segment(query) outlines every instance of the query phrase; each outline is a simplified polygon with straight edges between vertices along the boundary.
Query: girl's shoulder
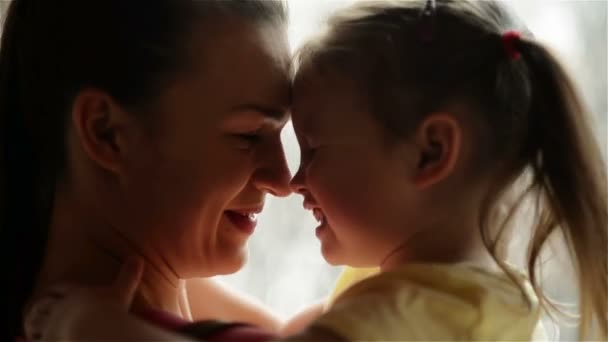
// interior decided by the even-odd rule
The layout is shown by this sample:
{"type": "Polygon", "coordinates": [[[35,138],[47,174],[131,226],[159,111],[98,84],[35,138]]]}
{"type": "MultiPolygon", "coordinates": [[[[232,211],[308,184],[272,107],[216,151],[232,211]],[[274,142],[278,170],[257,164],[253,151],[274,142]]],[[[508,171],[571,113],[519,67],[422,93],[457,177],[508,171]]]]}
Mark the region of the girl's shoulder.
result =
{"type": "Polygon", "coordinates": [[[317,321],[316,325],[330,329],[350,340],[402,340],[413,339],[432,340],[436,339],[445,340],[529,340],[539,318],[538,303],[526,279],[520,273],[515,280],[503,273],[493,272],[469,265],[412,264],[394,271],[380,273],[363,280],[351,286],[338,296],[329,311],[317,321]]]}

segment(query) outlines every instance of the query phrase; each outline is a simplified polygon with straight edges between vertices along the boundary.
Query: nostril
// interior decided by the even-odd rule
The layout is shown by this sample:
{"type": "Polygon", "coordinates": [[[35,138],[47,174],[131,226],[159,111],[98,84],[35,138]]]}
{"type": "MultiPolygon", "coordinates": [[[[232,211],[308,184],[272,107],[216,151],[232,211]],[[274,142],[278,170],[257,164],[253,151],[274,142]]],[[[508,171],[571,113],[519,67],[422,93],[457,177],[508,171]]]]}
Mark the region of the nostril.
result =
{"type": "Polygon", "coordinates": [[[294,192],[305,197],[309,194],[306,188],[302,186],[301,186],[296,189],[294,189],[294,192]]]}
{"type": "Polygon", "coordinates": [[[304,194],[303,193],[305,189],[302,185],[293,181],[289,184],[289,186],[292,192],[300,194],[304,194]]]}
{"type": "Polygon", "coordinates": [[[303,172],[297,172],[296,174],[291,180],[289,184],[291,190],[294,192],[301,194],[305,191],[304,180],[302,173],[303,172]]]}

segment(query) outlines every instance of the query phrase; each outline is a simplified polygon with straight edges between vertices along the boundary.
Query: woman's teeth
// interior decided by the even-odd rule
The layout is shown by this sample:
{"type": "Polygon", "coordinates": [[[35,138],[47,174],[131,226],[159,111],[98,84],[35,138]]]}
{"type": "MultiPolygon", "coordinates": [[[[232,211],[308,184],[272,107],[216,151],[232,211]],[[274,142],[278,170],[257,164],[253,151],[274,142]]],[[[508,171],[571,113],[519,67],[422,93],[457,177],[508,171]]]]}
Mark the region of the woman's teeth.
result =
{"type": "Polygon", "coordinates": [[[258,214],[254,212],[244,211],[233,211],[237,214],[241,216],[247,217],[248,219],[252,221],[256,221],[258,214]]]}

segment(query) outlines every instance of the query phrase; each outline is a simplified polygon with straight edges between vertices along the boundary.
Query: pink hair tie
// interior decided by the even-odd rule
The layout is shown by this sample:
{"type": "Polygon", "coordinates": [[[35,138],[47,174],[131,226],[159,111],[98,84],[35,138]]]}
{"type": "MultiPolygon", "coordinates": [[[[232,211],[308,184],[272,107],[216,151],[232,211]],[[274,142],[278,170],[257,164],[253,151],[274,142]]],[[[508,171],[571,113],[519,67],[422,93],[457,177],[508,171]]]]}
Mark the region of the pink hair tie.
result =
{"type": "Polygon", "coordinates": [[[517,50],[516,44],[521,38],[521,34],[516,31],[508,31],[503,33],[501,38],[505,50],[510,60],[515,60],[520,59],[521,55],[518,49],[517,50]]]}

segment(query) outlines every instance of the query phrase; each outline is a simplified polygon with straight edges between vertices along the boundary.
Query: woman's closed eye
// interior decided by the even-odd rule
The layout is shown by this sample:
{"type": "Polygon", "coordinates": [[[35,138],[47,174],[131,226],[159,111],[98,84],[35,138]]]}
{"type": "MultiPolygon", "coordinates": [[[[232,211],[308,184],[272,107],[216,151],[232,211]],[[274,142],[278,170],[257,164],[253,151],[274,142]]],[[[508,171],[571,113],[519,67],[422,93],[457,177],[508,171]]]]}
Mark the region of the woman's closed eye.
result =
{"type": "Polygon", "coordinates": [[[258,130],[255,131],[239,133],[233,133],[232,136],[235,140],[238,149],[246,150],[250,150],[254,148],[258,144],[262,141],[263,137],[261,132],[258,130]]]}
{"type": "Polygon", "coordinates": [[[257,132],[245,133],[243,133],[235,134],[235,136],[247,142],[254,143],[259,142],[262,138],[262,137],[259,132],[255,131],[257,132]]]}

